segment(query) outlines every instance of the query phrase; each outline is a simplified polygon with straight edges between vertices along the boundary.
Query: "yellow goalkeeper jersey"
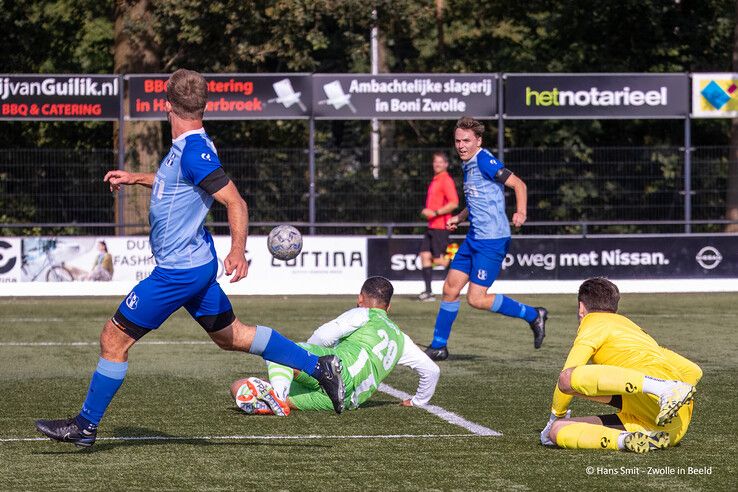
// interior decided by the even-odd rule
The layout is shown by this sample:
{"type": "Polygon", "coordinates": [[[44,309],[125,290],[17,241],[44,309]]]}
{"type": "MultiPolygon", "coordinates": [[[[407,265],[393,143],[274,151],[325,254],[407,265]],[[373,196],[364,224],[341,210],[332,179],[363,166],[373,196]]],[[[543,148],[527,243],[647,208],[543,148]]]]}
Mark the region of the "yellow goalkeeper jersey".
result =
{"type": "MultiPolygon", "coordinates": [[[[582,319],[575,340],[564,365],[563,369],[585,365],[591,360],[593,364],[617,366],[637,370],[652,377],[670,380],[679,380],[694,385],[701,379],[702,371],[697,365],[678,354],[658,345],[656,341],[631,320],[619,314],[600,312],[594,312],[588,314],[582,319]]],[[[557,387],[554,393],[552,411],[561,417],[566,411],[572,397],[561,393],[557,387]]]]}

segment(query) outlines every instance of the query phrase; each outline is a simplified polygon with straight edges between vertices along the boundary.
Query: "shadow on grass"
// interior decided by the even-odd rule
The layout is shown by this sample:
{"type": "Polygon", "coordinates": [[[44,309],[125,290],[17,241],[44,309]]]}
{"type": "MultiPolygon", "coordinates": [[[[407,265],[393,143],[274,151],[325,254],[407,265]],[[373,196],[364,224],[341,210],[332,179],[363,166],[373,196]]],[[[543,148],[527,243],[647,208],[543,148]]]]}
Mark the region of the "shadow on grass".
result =
{"type": "MultiPolygon", "coordinates": [[[[381,407],[395,405],[399,406],[399,400],[376,400],[372,399],[361,404],[359,410],[365,408],[381,407]]],[[[275,417],[271,415],[250,415],[246,414],[239,408],[234,407],[228,409],[229,412],[235,415],[243,416],[244,418],[261,420],[262,419],[282,419],[282,417],[275,417]]],[[[308,415],[313,414],[328,415],[332,415],[333,411],[326,410],[322,411],[316,410],[317,411],[304,410],[302,411],[293,409],[291,415],[308,415]]],[[[345,410],[344,413],[348,412],[349,410],[345,410]]],[[[350,410],[352,412],[356,410],[350,410]]]]}
{"type": "Polygon", "coordinates": [[[138,427],[116,427],[113,431],[111,437],[105,436],[98,440],[92,447],[82,448],[66,443],[58,443],[64,445],[64,449],[57,451],[46,451],[34,453],[41,455],[61,455],[73,453],[97,453],[127,447],[192,445],[205,447],[218,446],[259,446],[297,448],[330,448],[331,445],[303,442],[297,439],[293,440],[261,439],[219,439],[215,436],[211,439],[171,435],[157,430],[138,427]]]}
{"type": "MultiPolygon", "coordinates": [[[[462,354],[450,352],[447,360],[452,361],[472,361],[472,362],[489,359],[489,357],[481,355],[467,354],[462,354]]],[[[418,347],[423,351],[427,350],[431,346],[422,345],[418,344],[418,347]]],[[[447,361],[443,360],[444,361],[436,361],[442,364],[447,361]]]]}
{"type": "Polygon", "coordinates": [[[472,361],[472,362],[484,360],[488,360],[490,358],[479,355],[468,354],[464,354],[450,353],[448,360],[451,361],[472,361]]]}
{"type": "Polygon", "coordinates": [[[395,406],[399,406],[399,400],[369,400],[364,402],[358,410],[360,411],[362,407],[363,408],[381,407],[394,405],[395,406]]]}

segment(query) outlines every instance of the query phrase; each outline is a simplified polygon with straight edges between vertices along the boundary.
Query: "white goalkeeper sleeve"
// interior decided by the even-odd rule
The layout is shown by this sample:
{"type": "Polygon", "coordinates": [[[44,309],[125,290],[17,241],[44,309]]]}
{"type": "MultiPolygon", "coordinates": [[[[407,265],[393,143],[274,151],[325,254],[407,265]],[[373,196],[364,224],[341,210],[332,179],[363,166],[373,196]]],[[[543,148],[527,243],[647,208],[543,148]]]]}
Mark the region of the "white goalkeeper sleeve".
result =
{"type": "Polygon", "coordinates": [[[345,312],[333,320],[328,322],[317,328],[307,341],[308,343],[325,347],[335,347],[339,341],[349,335],[368,322],[369,318],[369,312],[368,308],[354,308],[345,312]]]}
{"type": "Polygon", "coordinates": [[[414,406],[421,406],[427,404],[433,395],[440,376],[440,369],[437,364],[430,359],[407,335],[403,333],[404,339],[404,345],[403,352],[398,362],[398,364],[408,367],[416,371],[419,376],[419,381],[416,393],[411,401],[414,406]]]}

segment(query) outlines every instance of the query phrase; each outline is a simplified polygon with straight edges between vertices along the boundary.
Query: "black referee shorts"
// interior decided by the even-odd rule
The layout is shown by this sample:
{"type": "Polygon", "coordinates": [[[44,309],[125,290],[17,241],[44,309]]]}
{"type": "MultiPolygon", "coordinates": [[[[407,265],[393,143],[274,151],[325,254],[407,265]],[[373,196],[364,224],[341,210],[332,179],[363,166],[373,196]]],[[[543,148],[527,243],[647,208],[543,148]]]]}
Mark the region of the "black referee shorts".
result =
{"type": "Polygon", "coordinates": [[[432,258],[437,258],[445,255],[447,247],[449,243],[450,231],[443,229],[427,229],[427,230],[423,237],[421,245],[420,252],[431,252],[432,258]]]}

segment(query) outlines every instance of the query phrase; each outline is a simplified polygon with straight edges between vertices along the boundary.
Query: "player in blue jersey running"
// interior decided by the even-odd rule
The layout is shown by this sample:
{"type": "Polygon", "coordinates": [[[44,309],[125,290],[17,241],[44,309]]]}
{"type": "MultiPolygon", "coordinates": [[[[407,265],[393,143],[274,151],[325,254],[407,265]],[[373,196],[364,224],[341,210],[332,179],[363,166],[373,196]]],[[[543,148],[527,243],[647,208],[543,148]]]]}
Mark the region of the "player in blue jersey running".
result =
{"type": "Polygon", "coordinates": [[[448,358],[447,342],[459,309],[461,291],[468,282],[467,301],[472,307],[524,319],[533,331],[535,349],[540,348],[545,334],[545,323],[549,313],[544,308],[528,306],[501,294],[486,293],[499,274],[510,243],[511,232],[505,209],[504,187],[513,188],[516,200],[516,210],[511,219],[515,227],[521,227],[526,221],[527,191],[525,183],[510,171],[486,149],[481,148],[484,124],[466,116],[457,121],[454,135],[456,151],[462,161],[464,189],[467,207],[447,221],[447,228],[453,232],[461,222],[469,218],[470,228],[452,263],[443,288],[443,297],[435,324],[434,337],[426,352],[432,360],[443,360],[448,358]]]}
{"type": "Polygon", "coordinates": [[[225,272],[234,283],[247,276],[248,265],[245,255],[248,221],[248,207],[233,183],[224,172],[213,143],[203,129],[202,121],[208,95],[206,80],[198,73],[180,68],[168,80],[166,109],[172,132],[173,145],[155,173],[130,173],[118,170],[108,172],[104,178],[114,192],[122,185],[141,185],[152,189],[150,207],[150,242],[157,265],[149,277],[137,284],[121,304],[112,319],[107,321],[100,336],[101,354],[80,413],[71,419],[36,421],[37,430],[52,439],[87,447],[95,443],[98,424],[115,394],[122,384],[128,367],[128,350],[142,337],[159,326],[175,311],[183,306],[221,349],[248,352],[311,374],[320,384],[333,403],[337,414],[343,410],[345,388],[342,380],[340,360],[335,356],[317,357],[268,327],[244,324],[235,317],[229,300],[216,280],[218,265],[212,237],[204,228],[204,221],[214,200],[226,207],[231,236],[231,249],[224,261],[225,272]]]}

